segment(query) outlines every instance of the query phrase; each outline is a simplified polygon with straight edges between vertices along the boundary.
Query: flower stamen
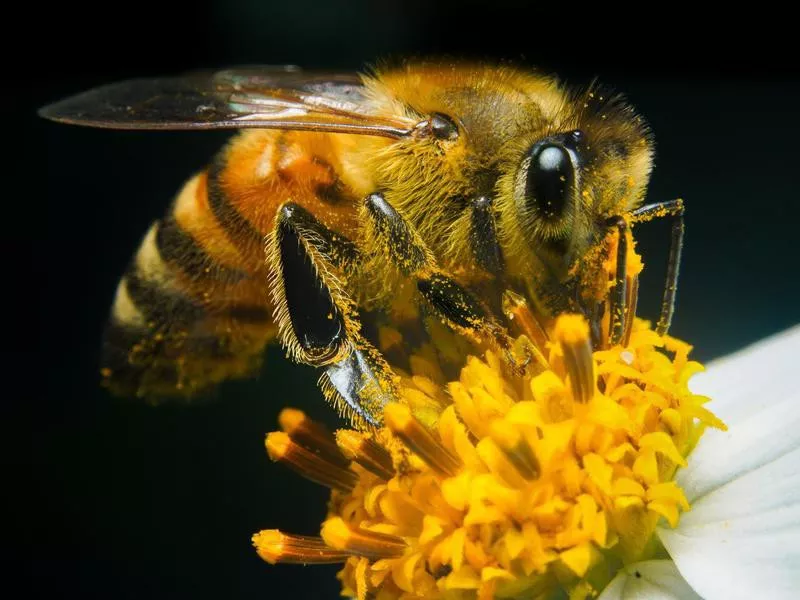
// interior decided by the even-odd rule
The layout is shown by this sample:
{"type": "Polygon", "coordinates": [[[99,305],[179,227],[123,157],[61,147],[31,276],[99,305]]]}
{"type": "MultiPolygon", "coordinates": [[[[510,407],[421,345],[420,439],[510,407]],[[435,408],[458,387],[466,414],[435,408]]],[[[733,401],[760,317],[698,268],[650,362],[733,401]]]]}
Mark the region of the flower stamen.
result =
{"type": "Polygon", "coordinates": [[[387,481],[394,476],[392,461],[390,453],[373,440],[360,433],[353,430],[339,430],[336,434],[336,441],[345,457],[353,461],[383,480],[387,481]]]}
{"type": "Polygon", "coordinates": [[[281,429],[288,434],[293,441],[310,450],[323,455],[329,461],[338,465],[343,468],[349,467],[350,461],[342,453],[337,445],[333,435],[324,425],[311,419],[301,410],[286,408],[280,412],[278,419],[281,429]]]}
{"type": "Polygon", "coordinates": [[[330,547],[319,537],[302,536],[292,535],[274,529],[272,530],[264,530],[256,534],[252,538],[253,543],[262,559],[271,564],[328,564],[345,562],[351,554],[330,547]]]}
{"type": "Polygon", "coordinates": [[[298,444],[285,432],[272,432],[267,435],[266,445],[269,456],[273,461],[283,463],[311,481],[345,493],[352,491],[359,479],[356,473],[329,460],[321,453],[315,453],[298,444]]]}
{"type": "Polygon", "coordinates": [[[540,464],[535,455],[533,450],[524,435],[517,429],[507,422],[498,420],[492,424],[491,435],[492,439],[523,478],[530,481],[538,478],[541,472],[540,464]]]}
{"type": "Polygon", "coordinates": [[[459,460],[454,456],[413,416],[409,407],[398,403],[390,403],[384,409],[384,420],[386,425],[406,446],[432,469],[443,476],[454,476],[460,466],[459,460]]]}
{"type": "Polygon", "coordinates": [[[346,552],[352,555],[361,556],[373,560],[396,558],[403,554],[407,546],[403,539],[396,536],[348,526],[341,517],[334,517],[329,519],[323,524],[321,532],[322,539],[332,548],[346,552]]]}
{"type": "Polygon", "coordinates": [[[554,338],[561,346],[564,356],[564,365],[567,372],[567,376],[572,386],[574,399],[579,403],[586,404],[593,397],[595,389],[595,380],[594,365],[588,324],[580,315],[565,315],[558,319],[554,331],[554,338]]]}
{"type": "Polygon", "coordinates": [[[511,290],[506,290],[503,295],[502,302],[502,308],[504,313],[516,326],[525,337],[529,340],[528,349],[536,363],[543,368],[549,368],[548,361],[539,348],[544,348],[549,340],[547,334],[522,296],[511,290]]]}

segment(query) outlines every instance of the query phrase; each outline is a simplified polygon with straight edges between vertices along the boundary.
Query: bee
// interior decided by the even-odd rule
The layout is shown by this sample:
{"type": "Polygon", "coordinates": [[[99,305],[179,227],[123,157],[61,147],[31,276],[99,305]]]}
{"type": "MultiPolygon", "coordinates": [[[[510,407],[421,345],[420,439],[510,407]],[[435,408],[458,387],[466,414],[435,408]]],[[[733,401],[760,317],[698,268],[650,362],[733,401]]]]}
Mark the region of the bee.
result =
{"type": "Polygon", "coordinates": [[[397,396],[395,373],[374,335],[368,334],[365,315],[382,315],[387,322],[400,323],[424,316],[473,342],[499,348],[512,367],[525,368],[511,337],[520,327],[541,341],[554,317],[568,311],[587,316],[596,346],[624,343],[635,309],[637,278],[629,263],[632,224],[663,216],[673,217],[672,242],[658,332],[666,333],[672,317],[683,234],[683,204],[680,200],[643,205],[653,159],[653,139],[643,119],[621,97],[596,86],[574,90],[550,76],[510,66],[441,62],[410,62],[361,75],[306,73],[295,67],[257,67],[124,82],[94,89],[41,109],[42,116],[59,122],[118,129],[240,129],[204,170],[187,181],[163,217],[150,227],[117,289],[104,341],[103,376],[111,390],[143,396],[193,395],[213,387],[224,379],[250,375],[258,365],[266,344],[277,338],[293,360],[320,368],[324,395],[362,426],[381,424],[381,407],[397,396]]]}

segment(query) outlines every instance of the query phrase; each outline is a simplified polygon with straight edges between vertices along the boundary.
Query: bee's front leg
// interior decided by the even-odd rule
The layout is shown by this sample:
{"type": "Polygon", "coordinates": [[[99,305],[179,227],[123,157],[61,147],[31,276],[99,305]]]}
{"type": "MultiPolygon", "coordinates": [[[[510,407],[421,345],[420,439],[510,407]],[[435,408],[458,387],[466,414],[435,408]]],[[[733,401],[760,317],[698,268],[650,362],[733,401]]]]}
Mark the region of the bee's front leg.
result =
{"type": "Polygon", "coordinates": [[[674,312],[684,235],[684,202],[680,199],[646,205],[634,210],[631,214],[634,222],[644,222],[655,218],[666,217],[672,217],[671,240],[668,257],[666,280],[663,296],[660,316],[655,329],[659,335],[666,335],[669,330],[674,312]]]}
{"type": "Polygon", "coordinates": [[[528,359],[519,360],[514,356],[512,343],[505,329],[485,310],[480,302],[465,288],[438,268],[434,257],[414,227],[379,193],[372,193],[365,199],[368,227],[366,234],[374,239],[374,246],[381,249],[402,274],[413,279],[419,292],[444,322],[457,331],[496,344],[504,353],[512,365],[523,370],[528,359]]]}
{"type": "Polygon", "coordinates": [[[344,288],[344,274],[359,257],[357,249],[351,241],[325,227],[309,211],[289,201],[279,208],[274,231],[266,240],[266,254],[270,275],[270,288],[274,305],[279,338],[290,357],[299,362],[325,368],[320,383],[327,398],[353,421],[356,426],[379,426],[382,420],[382,407],[396,396],[391,369],[378,351],[362,338],[356,306],[344,288]]]}

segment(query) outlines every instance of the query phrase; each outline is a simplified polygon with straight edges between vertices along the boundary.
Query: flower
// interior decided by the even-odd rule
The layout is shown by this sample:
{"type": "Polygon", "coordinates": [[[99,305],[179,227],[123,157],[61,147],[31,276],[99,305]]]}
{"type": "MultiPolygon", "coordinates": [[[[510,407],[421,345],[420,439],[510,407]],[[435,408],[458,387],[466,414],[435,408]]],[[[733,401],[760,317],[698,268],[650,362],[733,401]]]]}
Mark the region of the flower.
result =
{"type": "Polygon", "coordinates": [[[675,477],[693,508],[674,529],[660,528],[657,534],[672,559],[633,564],[622,570],[601,596],[601,600],[644,598],[771,599],[796,598],[800,589],[800,426],[800,392],[792,375],[800,348],[800,325],[710,365],[707,372],[697,376],[693,383],[695,391],[713,397],[715,411],[729,425],[728,432],[708,431],[689,457],[687,467],[675,477]]]}
{"type": "Polygon", "coordinates": [[[495,354],[469,358],[457,381],[444,385],[435,365],[417,362],[418,375],[403,380],[403,403],[386,407],[384,429],[371,433],[343,429],[334,437],[296,411],[283,412],[282,431],[267,436],[269,455],[333,490],[327,518],[318,537],[291,536],[271,529],[253,537],[260,555],[270,562],[345,562],[340,575],[344,594],[381,598],[545,597],[566,592],[572,598],[671,598],[786,597],[798,584],[798,478],[792,465],[798,454],[798,402],[776,402],[768,392],[781,364],[786,368],[800,337],[800,329],[742,358],[734,357],[698,378],[696,390],[720,395],[719,411],[731,429],[705,408],[708,397],[690,392],[686,381],[702,367],[688,359],[689,346],[671,338],[661,338],[638,320],[627,345],[588,354],[588,332],[582,320],[568,316],[557,321],[545,369],[523,377],[511,376],[495,354]],[[741,384],[748,409],[714,386],[714,371],[756,383],[759,401],[741,384]],[[765,513],[743,516],[743,510],[763,509],[765,513]],[[741,362],[750,360],[758,366],[744,369],[741,362]]]}

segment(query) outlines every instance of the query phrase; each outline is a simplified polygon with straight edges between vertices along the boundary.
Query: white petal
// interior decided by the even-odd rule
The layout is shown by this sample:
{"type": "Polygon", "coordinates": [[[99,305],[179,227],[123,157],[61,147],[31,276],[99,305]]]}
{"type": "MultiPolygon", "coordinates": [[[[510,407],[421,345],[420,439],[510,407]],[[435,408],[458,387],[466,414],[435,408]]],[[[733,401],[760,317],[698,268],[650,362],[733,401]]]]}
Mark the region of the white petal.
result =
{"type": "Polygon", "coordinates": [[[623,568],[600,595],[598,600],[691,600],[700,598],[682,577],[672,561],[664,560],[652,560],[632,564],[623,568]]]}
{"type": "Polygon", "coordinates": [[[692,505],[691,511],[683,515],[677,529],[659,528],[661,539],[685,579],[707,600],[746,598],[797,598],[800,593],[800,423],[800,398],[797,365],[800,354],[800,326],[709,366],[701,386],[692,386],[695,391],[711,396],[714,400],[708,406],[729,425],[729,432],[707,431],[688,460],[689,465],[676,476],[692,505]]]}
{"type": "MultiPolygon", "coordinates": [[[[800,448],[800,395],[796,394],[794,398],[783,400],[776,398],[759,412],[751,415],[749,419],[728,423],[728,431],[707,430],[688,459],[688,466],[677,474],[676,479],[683,489],[688,500],[692,503],[740,477],[751,474],[800,448]]],[[[713,411],[713,401],[709,407],[713,411]]]]}
{"type": "Polygon", "coordinates": [[[705,372],[695,375],[690,381],[690,387],[694,393],[705,395],[713,399],[709,407],[724,421],[730,425],[760,410],[772,402],[772,398],[787,399],[794,394],[797,398],[797,380],[787,376],[798,371],[800,344],[800,324],[790,329],[760,341],[735,353],[709,363],[705,372]],[[759,373],[758,379],[753,377],[753,373],[759,373]]]}

